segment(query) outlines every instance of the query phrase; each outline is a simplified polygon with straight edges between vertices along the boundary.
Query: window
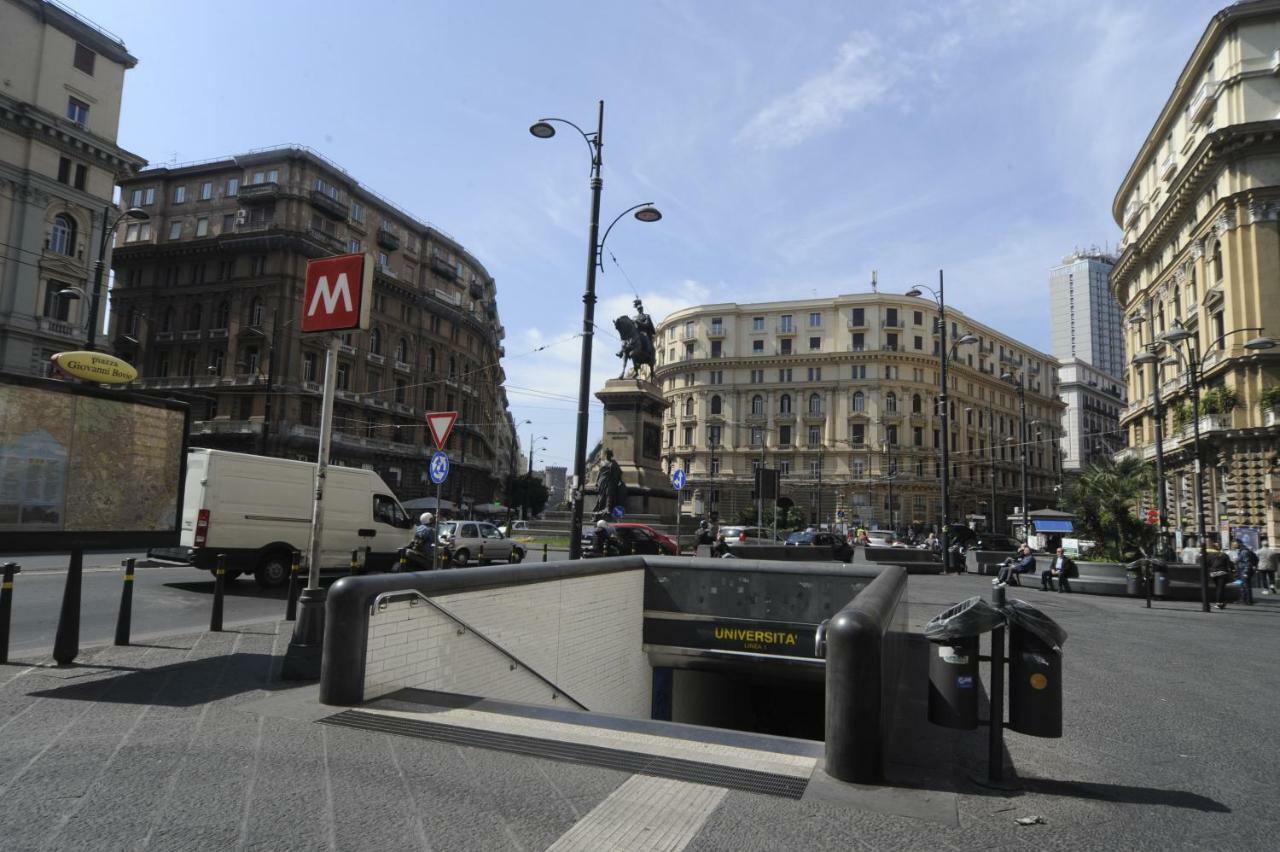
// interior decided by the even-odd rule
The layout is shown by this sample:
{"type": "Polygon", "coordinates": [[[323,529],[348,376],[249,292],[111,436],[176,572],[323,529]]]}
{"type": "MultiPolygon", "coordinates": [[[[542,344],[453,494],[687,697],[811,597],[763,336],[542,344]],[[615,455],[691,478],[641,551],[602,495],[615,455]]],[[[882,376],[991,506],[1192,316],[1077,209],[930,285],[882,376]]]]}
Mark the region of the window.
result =
{"type": "Polygon", "coordinates": [[[381,345],[382,338],[380,329],[375,328],[370,331],[369,346],[369,353],[376,355],[382,355],[381,345]]]}
{"type": "Polygon", "coordinates": [[[821,351],[821,337],[809,337],[809,351],[821,351]]]}
{"type": "Polygon", "coordinates": [[[719,395],[713,395],[710,402],[710,413],[713,415],[721,415],[723,406],[722,399],[719,395]]]}
{"type": "Polygon", "coordinates": [[[722,431],[720,426],[708,426],[707,431],[708,441],[708,445],[712,447],[720,446],[721,444],[722,431]]]}
{"type": "Polygon", "coordinates": [[[757,394],[752,397],[751,404],[751,415],[764,415],[764,402],[763,397],[759,394],[757,394]]]}
{"type": "Polygon", "coordinates": [[[259,255],[250,258],[250,275],[259,276],[265,274],[265,269],[266,257],[259,255]]]}
{"type": "Polygon", "coordinates": [[[750,445],[757,447],[761,446],[763,441],[763,428],[758,426],[750,428],[750,445]]]}
{"type": "Polygon", "coordinates": [[[889,327],[900,327],[897,308],[885,308],[885,325],[889,327]]]}
{"type": "Polygon", "coordinates": [[[137,207],[142,205],[143,194],[143,190],[139,189],[136,189],[131,191],[131,206],[137,207]]]}
{"type": "Polygon", "coordinates": [[[890,425],[885,428],[886,440],[889,445],[898,445],[898,427],[895,425],[890,425]]]}
{"type": "MultiPolygon", "coordinates": [[[[856,459],[851,462],[850,469],[853,476],[860,478],[866,476],[866,467],[865,460],[861,459],[856,459]]],[[[854,495],[852,502],[857,503],[858,495],[854,495]]]]}
{"type": "Polygon", "coordinates": [[[181,185],[174,187],[173,195],[173,204],[179,204],[184,203],[186,199],[186,187],[181,185]]]}
{"type": "Polygon", "coordinates": [[[914,447],[923,447],[923,427],[916,426],[918,427],[913,427],[912,442],[914,447]]]}
{"type": "Polygon", "coordinates": [[[694,416],[694,402],[691,396],[684,401],[683,410],[683,416],[688,417],[694,416]]]}
{"type": "Polygon", "coordinates": [[[764,354],[764,341],[760,339],[752,340],[752,354],[764,354]]]}
{"type": "Polygon", "coordinates": [[[71,177],[71,169],[72,163],[70,159],[65,157],[60,157],[57,178],[58,181],[64,184],[69,184],[71,177]]]}
{"type": "Polygon", "coordinates": [[[274,169],[253,172],[252,178],[252,184],[270,183],[274,183],[278,182],[278,170],[274,169]]]}
{"type": "Polygon", "coordinates": [[[182,227],[181,221],[175,221],[171,221],[168,236],[168,240],[176,240],[181,237],[182,227]]]}
{"type": "Polygon", "coordinates": [[[73,66],[77,69],[91,76],[94,74],[94,70],[96,55],[94,51],[82,44],[76,43],[73,58],[73,66]]]}
{"type": "Polygon", "coordinates": [[[67,286],[62,282],[51,280],[47,282],[42,315],[46,318],[66,322],[69,318],[70,299],[60,295],[59,291],[67,286]]]}
{"type": "Polygon", "coordinates": [[[683,445],[690,446],[693,444],[693,428],[687,425],[683,430],[683,445]]]}
{"type": "Polygon", "coordinates": [[[65,214],[59,214],[54,217],[49,245],[50,250],[56,253],[69,256],[75,256],[76,226],[74,219],[65,214]]]}
{"type": "Polygon", "coordinates": [[[898,335],[895,333],[890,333],[886,335],[885,349],[892,351],[896,351],[898,348],[898,335]]]}
{"type": "Polygon", "coordinates": [[[69,97],[67,106],[66,117],[74,123],[79,128],[84,129],[87,123],[89,112],[89,104],[74,97],[69,97]]]}
{"type": "Polygon", "coordinates": [[[853,365],[851,371],[851,379],[866,379],[867,375],[867,367],[864,365],[853,365]]]}
{"type": "Polygon", "coordinates": [[[911,404],[911,410],[913,414],[918,414],[922,413],[922,397],[918,394],[913,394],[911,404]]]}
{"type": "Polygon", "coordinates": [[[202,316],[202,306],[198,303],[194,303],[188,308],[186,330],[198,330],[201,328],[202,316]]]}
{"type": "Polygon", "coordinates": [[[792,411],[792,402],[790,394],[782,394],[779,399],[779,414],[790,414],[792,411]]]}
{"type": "Polygon", "coordinates": [[[349,381],[350,369],[349,364],[339,363],[336,376],[336,384],[337,388],[345,391],[349,389],[350,379],[349,381]]]}
{"type": "Polygon", "coordinates": [[[710,353],[712,358],[718,358],[722,357],[722,341],[718,340],[712,340],[710,343],[710,353]]]}
{"type": "Polygon", "coordinates": [[[851,350],[857,352],[863,351],[865,347],[865,337],[864,333],[859,332],[852,334],[851,343],[851,350]]]}
{"type": "Polygon", "coordinates": [[[779,436],[779,446],[785,447],[791,445],[791,426],[787,425],[779,426],[778,432],[779,436]]]}
{"type": "Polygon", "coordinates": [[[143,222],[141,223],[131,223],[126,227],[125,242],[147,241],[151,238],[151,222],[143,222]]]}
{"type": "Polygon", "coordinates": [[[338,188],[330,184],[322,178],[315,178],[314,185],[315,190],[332,199],[337,200],[340,194],[338,188]]]}
{"type": "Polygon", "coordinates": [[[780,354],[784,355],[788,355],[792,354],[792,341],[789,339],[785,339],[781,341],[780,354]]]}
{"type": "Polygon", "coordinates": [[[752,317],[752,331],[764,331],[765,328],[764,323],[764,317],[752,317]]]}
{"type": "Polygon", "coordinates": [[[358,254],[363,252],[362,241],[355,239],[350,239],[348,245],[348,252],[352,254],[358,254]]]}
{"type": "Polygon", "coordinates": [[[764,383],[764,370],[750,370],[750,383],[755,384],[764,383]]]}
{"type": "Polygon", "coordinates": [[[380,251],[378,254],[378,268],[386,270],[389,266],[389,260],[388,255],[384,252],[380,251]]]}
{"type": "Polygon", "coordinates": [[[308,382],[315,382],[317,374],[317,354],[312,352],[308,352],[303,354],[303,381],[308,382]]]}
{"type": "Polygon", "coordinates": [[[788,333],[794,331],[793,320],[793,316],[789,314],[784,314],[780,316],[779,332],[788,333]]]}
{"type": "Polygon", "coordinates": [[[210,200],[213,196],[213,185],[212,181],[205,181],[201,183],[199,193],[199,200],[210,200]]]}
{"type": "Polygon", "coordinates": [[[897,398],[895,393],[891,391],[886,394],[885,399],[885,409],[887,413],[897,413],[897,398]]]}
{"type": "Polygon", "coordinates": [[[719,385],[723,384],[723,371],[717,370],[709,371],[709,383],[713,385],[719,385]]]}
{"type": "Polygon", "coordinates": [[[83,164],[75,164],[75,175],[73,185],[77,190],[83,190],[86,188],[87,176],[87,167],[83,164]]]}
{"type": "Polygon", "coordinates": [[[854,423],[849,425],[849,441],[852,445],[859,446],[863,445],[865,441],[865,424],[861,423],[854,423]]]}
{"type": "Polygon", "coordinates": [[[778,382],[783,383],[790,383],[792,380],[792,368],[784,368],[778,370],[778,382]]]}
{"type": "Polygon", "coordinates": [[[259,351],[257,347],[251,347],[246,350],[244,361],[246,370],[245,372],[252,375],[259,372],[259,351]]]}
{"type": "Polygon", "coordinates": [[[820,446],[822,442],[822,426],[813,425],[808,427],[808,446],[813,447],[820,446]]]}
{"type": "Polygon", "coordinates": [[[854,412],[865,412],[865,395],[860,391],[853,393],[851,407],[854,412]]]}
{"type": "Polygon", "coordinates": [[[720,335],[724,333],[723,324],[723,318],[719,317],[711,319],[711,335],[720,335]]]}
{"type": "Polygon", "coordinates": [[[251,327],[258,328],[262,327],[264,316],[264,306],[260,298],[255,297],[251,303],[249,317],[249,323],[251,327]]]}
{"type": "Polygon", "coordinates": [[[237,195],[240,182],[239,177],[231,177],[226,181],[225,193],[227,197],[233,197],[237,195]]]}
{"type": "Polygon", "coordinates": [[[821,396],[816,393],[809,395],[808,402],[808,414],[821,414],[822,412],[821,396]]]}
{"type": "Polygon", "coordinates": [[[395,360],[401,363],[407,363],[409,360],[409,346],[406,339],[402,337],[398,340],[395,356],[395,360]]]}
{"type": "Polygon", "coordinates": [[[918,326],[923,324],[923,313],[920,311],[913,311],[913,324],[918,326]]]}
{"type": "Polygon", "coordinates": [[[820,382],[822,379],[822,372],[821,367],[810,367],[807,372],[808,376],[808,381],[813,382],[820,382]]]}
{"type": "Polygon", "coordinates": [[[352,202],[351,206],[350,215],[351,220],[356,223],[364,223],[365,215],[365,211],[363,205],[358,202],[352,202]]]}
{"type": "Polygon", "coordinates": [[[1224,272],[1221,241],[1215,241],[1212,256],[1212,269],[1215,282],[1221,282],[1223,278],[1224,272]]]}
{"type": "Polygon", "coordinates": [[[865,308],[852,308],[850,315],[850,325],[856,327],[865,326],[865,308]]]}
{"type": "MultiPolygon", "coordinates": [[[[788,459],[779,461],[779,476],[789,476],[791,472],[791,461],[788,459]]],[[[788,438],[787,445],[789,445],[789,436],[788,438]]]]}
{"type": "Polygon", "coordinates": [[[212,375],[222,376],[224,374],[226,354],[224,350],[219,349],[211,351],[209,359],[209,370],[212,375]]]}
{"type": "Polygon", "coordinates": [[[201,217],[197,219],[196,226],[196,237],[203,237],[208,236],[209,226],[209,221],[208,217],[201,217]]]}
{"type": "Polygon", "coordinates": [[[918,350],[923,350],[923,340],[922,336],[917,335],[913,337],[913,343],[914,349],[918,350]]]}
{"type": "Polygon", "coordinates": [[[821,312],[811,312],[809,315],[809,327],[814,328],[821,327],[821,312]]]}

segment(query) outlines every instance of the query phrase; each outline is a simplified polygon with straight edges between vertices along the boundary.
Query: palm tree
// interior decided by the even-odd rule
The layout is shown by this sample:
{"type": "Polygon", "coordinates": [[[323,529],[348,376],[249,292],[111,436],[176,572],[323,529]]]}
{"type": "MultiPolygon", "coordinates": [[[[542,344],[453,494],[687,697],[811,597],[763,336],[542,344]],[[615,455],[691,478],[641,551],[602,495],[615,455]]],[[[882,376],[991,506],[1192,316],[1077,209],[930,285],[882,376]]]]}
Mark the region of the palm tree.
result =
{"type": "Polygon", "coordinates": [[[1122,561],[1127,558],[1130,541],[1140,554],[1146,554],[1143,541],[1150,538],[1151,530],[1137,518],[1137,509],[1143,497],[1151,492],[1154,482],[1152,466],[1135,458],[1125,458],[1118,462],[1109,460],[1095,464],[1084,471],[1067,497],[1067,503],[1093,538],[1100,543],[1112,558],[1122,561]]]}

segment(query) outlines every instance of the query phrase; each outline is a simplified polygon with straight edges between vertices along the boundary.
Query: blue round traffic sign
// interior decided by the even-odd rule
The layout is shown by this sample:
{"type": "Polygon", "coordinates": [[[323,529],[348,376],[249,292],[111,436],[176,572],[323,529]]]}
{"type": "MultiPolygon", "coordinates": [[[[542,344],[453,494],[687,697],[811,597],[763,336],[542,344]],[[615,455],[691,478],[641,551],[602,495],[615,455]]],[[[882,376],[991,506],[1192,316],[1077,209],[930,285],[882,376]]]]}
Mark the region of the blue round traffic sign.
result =
{"type": "Polygon", "coordinates": [[[614,506],[612,512],[613,517],[616,519],[620,519],[625,513],[624,506],[614,506]]]}
{"type": "Polygon", "coordinates": [[[672,483],[675,490],[680,491],[684,489],[686,482],[686,472],[682,469],[678,469],[672,473],[672,483]]]}
{"type": "Polygon", "coordinates": [[[437,451],[433,455],[429,465],[429,475],[433,484],[439,485],[445,481],[450,471],[450,463],[447,454],[442,451],[437,451]]]}

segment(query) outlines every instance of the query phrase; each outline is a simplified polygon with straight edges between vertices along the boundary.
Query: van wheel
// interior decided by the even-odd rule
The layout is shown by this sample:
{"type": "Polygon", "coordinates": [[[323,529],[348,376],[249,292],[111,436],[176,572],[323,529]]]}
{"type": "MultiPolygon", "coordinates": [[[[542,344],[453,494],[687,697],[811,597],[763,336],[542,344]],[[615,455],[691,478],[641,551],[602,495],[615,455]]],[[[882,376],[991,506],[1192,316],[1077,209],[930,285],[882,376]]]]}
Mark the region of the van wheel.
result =
{"type": "Polygon", "coordinates": [[[465,548],[460,548],[454,554],[452,560],[452,565],[455,567],[465,567],[469,558],[469,551],[465,548]]]}
{"type": "Polygon", "coordinates": [[[273,552],[265,555],[260,562],[254,573],[256,583],[262,588],[267,589],[276,588],[287,582],[291,569],[291,555],[281,552],[273,552]]]}
{"type": "Polygon", "coordinates": [[[519,548],[513,547],[508,561],[512,564],[517,564],[523,561],[524,553],[519,548]]]}

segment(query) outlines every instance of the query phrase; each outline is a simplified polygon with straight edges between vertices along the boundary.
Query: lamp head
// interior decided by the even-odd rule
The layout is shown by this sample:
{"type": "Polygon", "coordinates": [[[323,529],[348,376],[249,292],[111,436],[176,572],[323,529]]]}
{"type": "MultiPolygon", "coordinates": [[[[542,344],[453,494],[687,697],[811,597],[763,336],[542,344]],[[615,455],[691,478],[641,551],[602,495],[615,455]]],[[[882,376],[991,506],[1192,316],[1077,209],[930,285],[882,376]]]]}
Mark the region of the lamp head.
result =
{"type": "Polygon", "coordinates": [[[1252,350],[1264,350],[1276,347],[1277,341],[1273,338],[1261,336],[1249,340],[1244,344],[1244,348],[1252,350]]]}
{"type": "Polygon", "coordinates": [[[1011,372],[1002,372],[1001,376],[1001,380],[1008,382],[1013,382],[1015,377],[1011,372]]]}
{"type": "Polygon", "coordinates": [[[905,296],[912,297],[920,297],[922,293],[921,289],[917,286],[911,286],[904,294],[905,296]]]}
{"type": "Polygon", "coordinates": [[[639,221],[649,223],[660,221],[662,217],[662,213],[654,206],[650,204],[642,207],[634,213],[634,217],[639,221]]]}
{"type": "Polygon", "coordinates": [[[1179,366],[1179,360],[1173,356],[1167,356],[1160,361],[1161,365],[1175,367],[1179,366]]]}
{"type": "Polygon", "coordinates": [[[150,214],[144,209],[136,207],[127,208],[123,213],[123,217],[142,221],[150,220],[150,214]]]}
{"type": "Polygon", "coordinates": [[[979,342],[979,338],[975,335],[971,333],[966,333],[957,340],[955,342],[956,345],[962,345],[975,343],[979,342]]]}
{"type": "Polygon", "coordinates": [[[1139,313],[1130,316],[1128,319],[1128,324],[1135,326],[1141,326],[1146,320],[1145,316],[1139,313]]]}
{"type": "Polygon", "coordinates": [[[1194,334],[1179,323],[1175,322],[1169,330],[1159,336],[1161,340],[1173,344],[1179,343],[1192,338],[1194,334]]]}
{"type": "Polygon", "coordinates": [[[84,294],[80,287],[68,287],[58,290],[58,296],[68,299],[78,299],[82,298],[84,294]]]}
{"type": "Polygon", "coordinates": [[[1157,363],[1160,359],[1154,352],[1149,351],[1145,351],[1132,357],[1132,363],[1135,365],[1145,365],[1157,363]]]}
{"type": "Polygon", "coordinates": [[[529,132],[536,137],[542,139],[552,138],[556,132],[554,127],[548,122],[544,120],[535,123],[529,127],[529,132]]]}

